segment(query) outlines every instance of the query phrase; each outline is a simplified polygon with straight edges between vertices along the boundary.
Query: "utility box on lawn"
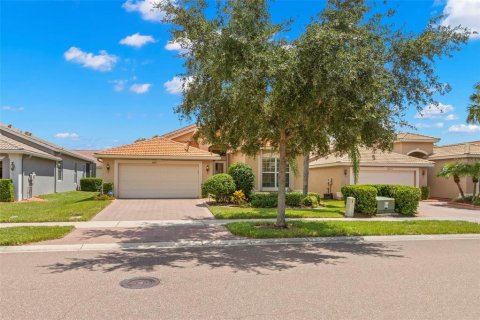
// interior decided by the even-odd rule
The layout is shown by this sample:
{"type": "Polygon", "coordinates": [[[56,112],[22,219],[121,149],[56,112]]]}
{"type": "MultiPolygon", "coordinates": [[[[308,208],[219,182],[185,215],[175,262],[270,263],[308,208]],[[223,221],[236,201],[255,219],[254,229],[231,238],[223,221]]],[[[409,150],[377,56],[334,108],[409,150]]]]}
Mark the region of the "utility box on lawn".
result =
{"type": "Polygon", "coordinates": [[[376,197],[377,205],[377,213],[394,213],[395,211],[395,200],[394,198],[382,197],[376,197]]]}

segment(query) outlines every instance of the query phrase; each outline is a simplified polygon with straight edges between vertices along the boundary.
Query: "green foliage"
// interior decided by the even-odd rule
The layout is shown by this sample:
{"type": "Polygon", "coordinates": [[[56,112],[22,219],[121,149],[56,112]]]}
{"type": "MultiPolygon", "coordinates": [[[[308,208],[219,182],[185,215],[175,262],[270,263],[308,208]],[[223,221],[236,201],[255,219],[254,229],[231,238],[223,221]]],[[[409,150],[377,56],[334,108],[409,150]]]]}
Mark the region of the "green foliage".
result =
{"type": "Polygon", "coordinates": [[[109,200],[113,200],[116,199],[112,196],[109,196],[109,195],[105,193],[101,194],[103,193],[100,193],[96,194],[93,198],[94,200],[103,201],[109,200]]]}
{"type": "MultiPolygon", "coordinates": [[[[281,165],[308,150],[319,155],[331,151],[350,155],[356,177],[358,172],[359,146],[374,147],[382,150],[389,149],[395,138],[395,125],[402,121],[409,106],[436,103],[434,98],[447,92],[449,88],[437,76],[435,66],[437,59],[449,55],[469,39],[469,32],[466,28],[440,25],[439,19],[432,19],[425,29],[413,34],[391,25],[386,19],[392,15],[390,11],[383,15],[363,0],[329,0],[323,12],[313,13],[309,24],[296,40],[290,43],[283,36],[290,27],[288,23],[275,25],[270,16],[267,0],[249,1],[226,0],[214,10],[208,8],[209,2],[202,1],[179,0],[174,3],[160,0],[156,7],[165,12],[164,21],[172,26],[172,38],[189,54],[181,54],[186,68],[183,80],[189,82],[183,93],[183,100],[176,110],[182,117],[195,119],[198,125],[198,136],[212,144],[254,156],[268,142],[272,149],[279,152],[281,165]]],[[[284,203],[279,203],[279,224],[284,225],[284,203]]],[[[281,184],[279,191],[283,196],[284,188],[281,184]]]]}
{"type": "Polygon", "coordinates": [[[422,200],[426,200],[428,199],[430,194],[430,190],[428,186],[422,186],[421,188],[420,186],[421,192],[421,198],[422,200]]]}
{"type": "Polygon", "coordinates": [[[415,215],[417,211],[418,205],[421,198],[421,192],[420,188],[413,187],[409,186],[402,186],[398,185],[400,186],[396,186],[395,201],[395,208],[398,213],[405,215],[415,215]]]}
{"type": "Polygon", "coordinates": [[[231,202],[232,202],[237,205],[241,206],[246,204],[247,203],[247,199],[245,195],[242,190],[236,190],[231,197],[231,202]]]}
{"type": "Polygon", "coordinates": [[[480,206],[480,198],[478,197],[476,198],[472,201],[472,204],[477,205],[475,206],[480,206]]]}
{"type": "Polygon", "coordinates": [[[237,190],[242,190],[246,197],[249,197],[254,187],[255,176],[252,168],[248,164],[236,162],[229,166],[228,173],[233,177],[237,190]]]}
{"type": "Polygon", "coordinates": [[[255,208],[272,208],[277,207],[278,201],[278,196],[276,193],[264,192],[254,192],[251,198],[251,206],[255,208]]]}
{"type": "Polygon", "coordinates": [[[316,196],[312,195],[308,195],[308,196],[303,198],[302,201],[302,205],[308,207],[317,207],[319,204],[318,199],[316,196]]]}
{"type": "Polygon", "coordinates": [[[0,179],[0,202],[14,202],[14,192],[13,181],[10,179],[0,179]]]}
{"type": "Polygon", "coordinates": [[[210,196],[214,198],[216,202],[221,203],[225,203],[229,202],[231,196],[235,190],[236,187],[233,178],[228,174],[217,174],[208,178],[202,185],[202,194],[205,195],[210,196]]]}
{"type": "Polygon", "coordinates": [[[377,196],[379,196],[393,198],[395,197],[396,185],[388,184],[372,184],[367,186],[371,186],[377,189],[377,196]]]}
{"type": "Polygon", "coordinates": [[[98,178],[81,178],[80,181],[80,190],[83,191],[98,191],[102,188],[103,180],[104,179],[98,178]]]}
{"type": "Polygon", "coordinates": [[[344,186],[340,189],[346,201],[347,197],[353,197],[356,199],[355,204],[355,210],[356,212],[368,215],[375,215],[377,206],[376,203],[377,190],[375,187],[367,185],[350,185],[348,186],[344,186]]]}
{"type": "Polygon", "coordinates": [[[113,194],[113,183],[111,182],[104,182],[103,185],[103,193],[108,195],[109,192],[112,192],[113,194]]]}
{"type": "Polygon", "coordinates": [[[471,104],[468,107],[468,114],[466,122],[468,123],[475,124],[480,124],[480,82],[477,82],[474,87],[475,91],[470,97],[471,104]]]}
{"type": "Polygon", "coordinates": [[[289,192],[287,193],[286,194],[286,198],[285,202],[287,206],[292,207],[297,207],[301,206],[303,198],[304,198],[302,192],[289,192]]]}

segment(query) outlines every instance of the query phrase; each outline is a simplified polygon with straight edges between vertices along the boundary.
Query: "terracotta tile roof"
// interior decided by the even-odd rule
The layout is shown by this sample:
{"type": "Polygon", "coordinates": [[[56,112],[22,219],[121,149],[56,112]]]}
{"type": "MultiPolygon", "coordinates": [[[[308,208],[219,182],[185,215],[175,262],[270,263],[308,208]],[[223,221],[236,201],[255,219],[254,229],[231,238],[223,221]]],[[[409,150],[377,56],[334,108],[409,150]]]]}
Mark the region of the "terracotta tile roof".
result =
{"type": "Polygon", "coordinates": [[[54,160],[61,160],[61,159],[45,152],[33,147],[20,142],[0,134],[0,153],[8,153],[10,152],[23,153],[54,160]]]}
{"type": "MultiPolygon", "coordinates": [[[[426,160],[401,154],[393,152],[384,152],[378,151],[374,152],[370,149],[362,148],[360,151],[360,165],[367,166],[433,166],[433,162],[426,160]]],[[[333,155],[327,156],[310,162],[310,167],[317,167],[341,165],[352,165],[348,155],[339,156],[333,155]]]]}
{"type": "Polygon", "coordinates": [[[433,154],[428,157],[428,159],[437,159],[447,157],[445,158],[464,157],[480,157],[480,144],[476,144],[471,142],[469,143],[462,143],[440,146],[434,146],[433,150],[433,154]]]}
{"type": "Polygon", "coordinates": [[[197,126],[194,124],[181,128],[167,133],[161,136],[161,137],[171,139],[175,137],[180,136],[187,133],[192,131],[196,131],[197,126]]]}
{"type": "Polygon", "coordinates": [[[220,156],[191,146],[189,147],[183,143],[173,141],[163,137],[158,137],[142,141],[131,144],[113,148],[101,151],[95,154],[97,157],[102,158],[102,156],[108,156],[112,157],[117,156],[147,157],[149,156],[153,157],[184,158],[197,158],[216,159],[220,159],[220,156]]]}
{"type": "Polygon", "coordinates": [[[436,142],[440,141],[440,139],[435,137],[428,136],[414,133],[404,132],[402,132],[397,134],[397,142],[436,142]]]}

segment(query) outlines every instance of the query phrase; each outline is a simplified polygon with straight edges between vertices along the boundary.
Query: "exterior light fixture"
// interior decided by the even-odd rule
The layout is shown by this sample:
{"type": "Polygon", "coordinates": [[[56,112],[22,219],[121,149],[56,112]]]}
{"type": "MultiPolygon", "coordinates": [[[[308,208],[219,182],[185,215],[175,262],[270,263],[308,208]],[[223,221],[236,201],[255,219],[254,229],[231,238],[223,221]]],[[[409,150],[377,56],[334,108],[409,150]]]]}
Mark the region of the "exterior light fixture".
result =
{"type": "Polygon", "coordinates": [[[206,172],[208,173],[210,169],[209,165],[207,163],[206,168],[206,172]]]}
{"type": "Polygon", "coordinates": [[[10,168],[11,166],[11,171],[14,171],[15,169],[15,164],[12,160],[11,164],[10,168]]]}
{"type": "Polygon", "coordinates": [[[344,169],[344,174],[346,177],[347,173],[347,169],[344,169]]]}
{"type": "Polygon", "coordinates": [[[110,169],[110,164],[108,163],[107,162],[106,167],[107,171],[111,170],[110,169]]]}
{"type": "Polygon", "coordinates": [[[422,176],[426,175],[425,174],[425,169],[422,169],[422,176]]]}

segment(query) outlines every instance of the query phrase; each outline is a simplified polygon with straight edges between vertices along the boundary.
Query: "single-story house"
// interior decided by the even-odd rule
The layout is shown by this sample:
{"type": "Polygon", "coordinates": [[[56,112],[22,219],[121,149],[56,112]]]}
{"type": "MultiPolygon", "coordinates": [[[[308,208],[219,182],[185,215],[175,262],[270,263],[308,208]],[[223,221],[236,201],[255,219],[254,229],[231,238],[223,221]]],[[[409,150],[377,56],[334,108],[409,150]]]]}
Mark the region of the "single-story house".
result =
{"type": "MultiPolygon", "coordinates": [[[[479,141],[451,145],[439,146],[435,145],[441,139],[413,133],[398,133],[392,152],[384,152],[362,149],[360,159],[359,184],[373,184],[378,183],[401,184],[419,187],[427,185],[430,189],[430,196],[438,198],[453,198],[458,196],[458,190],[452,179],[435,177],[439,170],[447,163],[480,161],[480,145],[479,141]]],[[[335,195],[339,192],[342,186],[354,183],[351,162],[348,156],[335,156],[331,155],[323,158],[312,158],[310,164],[309,187],[311,191],[323,193],[330,191],[335,195]]],[[[462,177],[460,182],[466,194],[472,194],[474,185],[468,177],[462,177]]]]}
{"type": "Polygon", "coordinates": [[[95,164],[91,159],[82,155],[68,150],[39,138],[33,135],[29,132],[25,132],[15,129],[10,125],[0,124],[0,179],[12,179],[15,193],[15,200],[21,200],[30,198],[37,195],[76,190],[78,189],[80,178],[85,177],[95,177],[95,164]]]}
{"type": "MultiPolygon", "coordinates": [[[[252,167],[255,174],[255,190],[266,191],[273,191],[278,190],[278,178],[279,166],[278,155],[267,148],[263,149],[254,157],[248,156],[237,151],[225,152],[201,141],[195,143],[192,138],[197,128],[194,124],[158,137],[98,152],[94,155],[103,162],[103,180],[114,183],[114,195],[119,198],[201,198],[201,183],[211,176],[218,173],[226,173],[229,165],[235,162],[247,163],[252,167]]],[[[301,190],[302,186],[303,157],[298,157],[297,162],[297,175],[292,170],[288,170],[288,184],[290,190],[301,190]]]]}
{"type": "Polygon", "coordinates": [[[95,153],[99,151],[100,150],[83,150],[73,149],[69,151],[71,151],[84,156],[88,158],[94,163],[95,163],[95,167],[96,177],[101,178],[103,177],[102,172],[103,168],[103,164],[94,156],[95,153]]]}

